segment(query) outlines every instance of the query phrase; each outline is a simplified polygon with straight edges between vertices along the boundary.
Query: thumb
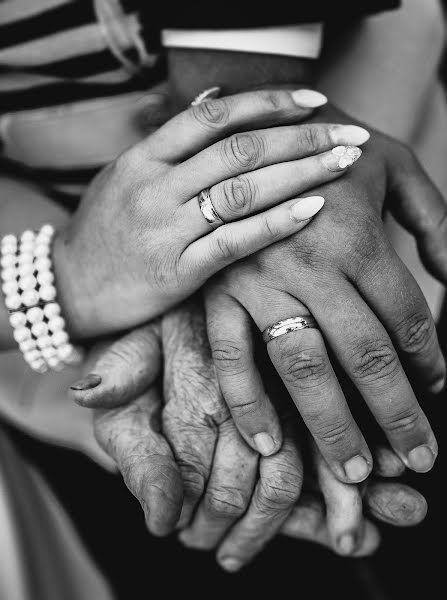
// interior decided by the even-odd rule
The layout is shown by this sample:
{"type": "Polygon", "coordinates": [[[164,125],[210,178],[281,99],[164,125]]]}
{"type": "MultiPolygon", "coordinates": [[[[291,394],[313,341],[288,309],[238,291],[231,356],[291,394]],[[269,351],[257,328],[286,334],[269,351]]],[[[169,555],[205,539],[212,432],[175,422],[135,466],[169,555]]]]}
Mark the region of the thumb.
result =
{"type": "Polygon", "coordinates": [[[409,152],[405,151],[393,167],[390,173],[392,191],[389,208],[396,220],[411,233],[415,236],[422,261],[429,272],[442,283],[447,284],[447,203],[414,156],[409,152]]]}
{"type": "Polygon", "coordinates": [[[138,397],[152,385],[160,372],[161,364],[161,355],[158,323],[152,323],[132,331],[108,346],[102,348],[88,375],[72,384],[70,388],[70,395],[79,405],[91,408],[110,408],[125,404],[134,398],[138,397]]]}

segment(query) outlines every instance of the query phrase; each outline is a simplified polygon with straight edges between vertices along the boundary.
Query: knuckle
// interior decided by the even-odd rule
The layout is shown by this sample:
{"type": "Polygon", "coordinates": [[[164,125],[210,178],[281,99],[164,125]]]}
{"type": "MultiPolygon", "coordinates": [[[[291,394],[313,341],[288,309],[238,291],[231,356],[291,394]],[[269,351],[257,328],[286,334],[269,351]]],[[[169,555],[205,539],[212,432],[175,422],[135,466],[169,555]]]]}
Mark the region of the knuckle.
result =
{"type": "Polygon", "coordinates": [[[264,106],[266,112],[276,113],[281,111],[285,106],[286,92],[280,91],[275,91],[265,90],[260,92],[259,91],[259,96],[264,106]]]}
{"type": "Polygon", "coordinates": [[[224,486],[222,487],[209,487],[205,496],[205,504],[207,512],[212,516],[218,518],[238,518],[245,512],[248,502],[248,500],[241,490],[224,486]]]}
{"type": "Polygon", "coordinates": [[[324,384],[330,379],[330,371],[328,363],[321,351],[313,348],[301,349],[294,347],[291,343],[286,343],[279,355],[278,360],[280,374],[285,383],[310,389],[324,384]]]}
{"type": "Polygon", "coordinates": [[[383,417],[382,422],[382,426],[386,432],[394,434],[407,434],[413,432],[419,428],[421,414],[417,407],[406,407],[398,411],[392,413],[383,417]]]}
{"type": "Polygon", "coordinates": [[[225,181],[222,186],[222,198],[224,205],[222,209],[231,216],[239,217],[253,211],[257,193],[256,187],[251,177],[245,176],[238,176],[238,177],[225,181]]]}
{"type": "Polygon", "coordinates": [[[225,140],[222,145],[223,156],[225,161],[229,164],[231,168],[241,169],[249,171],[253,170],[261,164],[265,155],[264,143],[261,136],[252,132],[247,133],[239,133],[231,136],[225,140]]]}
{"type": "Polygon", "coordinates": [[[291,506],[296,503],[300,495],[301,487],[301,478],[298,472],[289,467],[287,468],[279,468],[268,477],[263,480],[261,479],[259,499],[260,506],[267,510],[283,510],[291,506]]]}
{"type": "Polygon", "coordinates": [[[411,315],[410,316],[406,315],[400,327],[398,327],[398,332],[400,335],[400,343],[403,351],[409,354],[418,354],[422,352],[426,349],[430,342],[433,331],[432,319],[424,312],[419,312],[411,315]]]}
{"type": "Polygon", "coordinates": [[[344,419],[328,421],[323,413],[319,417],[316,423],[314,419],[312,430],[315,436],[323,443],[327,446],[345,446],[350,436],[349,436],[351,424],[348,420],[344,419]]]}
{"type": "Polygon", "coordinates": [[[325,137],[321,128],[314,125],[299,126],[299,141],[303,151],[312,154],[317,152],[324,146],[326,141],[325,137]]]}
{"type": "Polygon", "coordinates": [[[193,116],[200,124],[213,129],[223,128],[228,123],[230,114],[228,104],[224,99],[216,99],[207,101],[192,107],[190,109],[193,116]]]}
{"type": "Polygon", "coordinates": [[[394,349],[388,341],[370,341],[372,342],[363,343],[354,355],[352,359],[352,370],[353,374],[357,379],[367,381],[371,380],[384,379],[388,380],[397,374],[399,367],[398,359],[394,349]]]}
{"type": "Polygon", "coordinates": [[[244,354],[240,346],[236,341],[226,340],[215,340],[212,344],[212,355],[216,368],[221,371],[237,374],[246,371],[246,362],[244,354]]]}
{"type": "Polygon", "coordinates": [[[229,262],[235,259],[238,255],[239,249],[239,245],[235,238],[226,232],[221,234],[222,228],[220,228],[216,231],[215,244],[215,249],[216,259],[220,262],[229,262]]]}

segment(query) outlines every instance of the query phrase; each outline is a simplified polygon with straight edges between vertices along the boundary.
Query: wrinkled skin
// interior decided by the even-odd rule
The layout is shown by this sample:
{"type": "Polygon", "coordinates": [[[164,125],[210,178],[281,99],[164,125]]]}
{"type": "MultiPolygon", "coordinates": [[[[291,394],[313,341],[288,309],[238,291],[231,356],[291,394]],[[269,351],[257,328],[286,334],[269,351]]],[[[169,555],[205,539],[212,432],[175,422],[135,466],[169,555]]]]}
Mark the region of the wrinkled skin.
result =
{"type": "MultiPolygon", "coordinates": [[[[261,457],[247,446],[236,429],[218,387],[205,333],[204,320],[201,308],[190,304],[165,315],[161,326],[165,356],[165,403],[154,386],[155,369],[144,370],[143,365],[158,363],[160,350],[158,325],[149,325],[134,331],[111,346],[103,348],[93,370],[102,376],[102,385],[85,393],[75,392],[75,398],[84,405],[108,407],[96,411],[95,424],[98,441],[115,460],[129,489],[143,505],[149,530],[156,535],[165,535],[175,527],[181,528],[180,539],[186,546],[203,549],[217,549],[217,557],[223,568],[233,572],[253,559],[269,540],[278,533],[322,544],[341,554],[360,556],[373,552],[380,541],[376,526],[362,516],[361,488],[339,482],[330,471],[315,446],[311,450],[317,473],[314,477],[311,465],[303,462],[296,417],[283,421],[285,440],[281,451],[270,457],[261,457]]],[[[418,492],[400,483],[389,483],[375,478],[366,484],[365,507],[377,518],[396,525],[410,525],[420,522],[425,515],[426,502],[418,492]]],[[[402,472],[402,462],[384,446],[377,454],[379,471],[394,477],[402,472]]]]}

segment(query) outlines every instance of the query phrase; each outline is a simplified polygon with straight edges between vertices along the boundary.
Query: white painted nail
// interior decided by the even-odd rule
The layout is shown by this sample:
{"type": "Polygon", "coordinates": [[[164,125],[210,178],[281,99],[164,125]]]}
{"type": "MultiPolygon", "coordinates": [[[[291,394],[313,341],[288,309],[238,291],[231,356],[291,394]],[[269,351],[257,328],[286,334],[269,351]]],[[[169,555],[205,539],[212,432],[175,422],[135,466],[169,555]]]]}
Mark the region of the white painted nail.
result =
{"type": "Polygon", "coordinates": [[[305,108],[316,108],[322,106],[327,103],[328,100],[326,96],[317,91],[306,89],[302,89],[291,92],[292,97],[295,103],[299,106],[305,108]]]}
{"type": "Polygon", "coordinates": [[[370,137],[370,133],[364,128],[354,125],[333,125],[330,129],[331,137],[334,144],[341,145],[349,145],[356,146],[364,144],[370,137]]]}
{"type": "Polygon", "coordinates": [[[362,151],[358,148],[354,146],[336,146],[333,150],[322,155],[321,159],[325,167],[329,170],[335,172],[342,171],[351,166],[360,158],[362,151]]]}
{"type": "Polygon", "coordinates": [[[312,196],[305,198],[299,199],[290,209],[291,219],[295,221],[304,221],[309,219],[313,217],[316,213],[320,211],[324,204],[324,198],[320,196],[312,196]]]}

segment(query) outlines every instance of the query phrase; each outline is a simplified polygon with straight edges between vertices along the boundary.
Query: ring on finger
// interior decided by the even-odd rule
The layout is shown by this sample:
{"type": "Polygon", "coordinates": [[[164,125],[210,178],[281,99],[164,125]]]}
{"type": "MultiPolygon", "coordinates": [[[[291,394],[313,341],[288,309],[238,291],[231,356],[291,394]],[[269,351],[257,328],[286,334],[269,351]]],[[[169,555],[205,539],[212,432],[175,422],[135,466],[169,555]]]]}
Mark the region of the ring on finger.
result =
{"type": "Polygon", "coordinates": [[[276,338],[281,336],[298,330],[310,328],[318,329],[318,326],[314,318],[310,316],[298,316],[278,321],[265,329],[263,333],[263,339],[265,343],[267,343],[276,338]]]}
{"type": "Polygon", "coordinates": [[[212,203],[210,195],[210,188],[206,188],[198,194],[198,201],[199,207],[206,221],[215,229],[225,224],[215,209],[212,203]]]}

